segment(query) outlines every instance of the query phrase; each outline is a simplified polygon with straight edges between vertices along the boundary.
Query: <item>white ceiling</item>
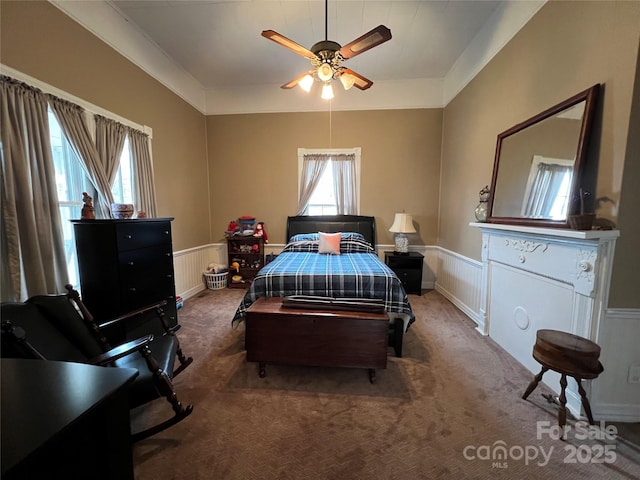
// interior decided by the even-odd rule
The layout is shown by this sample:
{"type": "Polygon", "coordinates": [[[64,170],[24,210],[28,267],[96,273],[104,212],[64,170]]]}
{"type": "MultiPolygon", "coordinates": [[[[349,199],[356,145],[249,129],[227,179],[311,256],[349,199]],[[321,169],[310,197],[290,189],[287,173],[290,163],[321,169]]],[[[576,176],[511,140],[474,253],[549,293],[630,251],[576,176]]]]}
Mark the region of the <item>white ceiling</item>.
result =
{"type": "MultiPolygon", "coordinates": [[[[319,89],[306,95],[298,89],[289,91],[281,90],[279,86],[297,77],[310,67],[307,59],[261,36],[261,30],[272,29],[307,48],[325,37],[325,2],[321,0],[132,0],[82,1],[50,0],[58,7],[182,96],[205,113],[242,113],[249,111],[326,110],[326,103],[318,102],[319,89]]],[[[367,91],[342,91],[333,101],[333,108],[384,108],[442,106],[465,85],[451,85],[447,94],[445,81],[457,75],[462,83],[467,82],[542,5],[545,0],[328,0],[328,39],[344,45],[380,24],[386,25],[393,32],[391,40],[344,62],[345,66],[372,80],[375,84],[367,91]]]]}

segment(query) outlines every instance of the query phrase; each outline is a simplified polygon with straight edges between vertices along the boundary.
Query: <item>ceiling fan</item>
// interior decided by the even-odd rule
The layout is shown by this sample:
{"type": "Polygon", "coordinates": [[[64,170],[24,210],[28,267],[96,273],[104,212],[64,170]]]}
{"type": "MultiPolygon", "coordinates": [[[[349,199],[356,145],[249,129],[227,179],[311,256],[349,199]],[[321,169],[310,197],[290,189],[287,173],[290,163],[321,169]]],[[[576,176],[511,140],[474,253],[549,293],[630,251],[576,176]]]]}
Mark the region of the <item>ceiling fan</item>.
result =
{"type": "Polygon", "coordinates": [[[323,82],[322,98],[328,99],[333,97],[333,92],[330,83],[333,79],[340,79],[346,91],[353,86],[361,90],[366,90],[372,86],[373,82],[352,70],[341,65],[343,61],[354,57],[393,38],[390,29],[382,24],[347,44],[342,46],[336,42],[328,40],[328,0],[325,0],[325,39],[314,44],[310,50],[304,47],[273,30],[266,30],[262,32],[262,36],[273,41],[310,60],[313,68],[291,81],[281,86],[282,89],[290,89],[297,85],[309,92],[315,80],[323,82]]]}

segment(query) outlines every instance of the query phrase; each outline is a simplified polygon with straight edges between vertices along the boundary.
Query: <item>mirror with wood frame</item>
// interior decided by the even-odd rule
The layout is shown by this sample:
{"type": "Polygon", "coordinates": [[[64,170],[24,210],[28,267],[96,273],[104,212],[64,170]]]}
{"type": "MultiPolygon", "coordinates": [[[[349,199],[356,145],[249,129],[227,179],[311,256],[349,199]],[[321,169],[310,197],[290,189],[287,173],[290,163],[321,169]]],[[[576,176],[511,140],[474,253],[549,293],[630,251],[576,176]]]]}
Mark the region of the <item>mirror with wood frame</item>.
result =
{"type": "Polygon", "coordinates": [[[580,193],[592,191],[592,185],[588,185],[585,174],[587,148],[599,91],[599,84],[588,89],[503,132],[498,135],[490,195],[488,222],[495,223],[549,227],[568,228],[567,217],[581,211],[580,193]]]}

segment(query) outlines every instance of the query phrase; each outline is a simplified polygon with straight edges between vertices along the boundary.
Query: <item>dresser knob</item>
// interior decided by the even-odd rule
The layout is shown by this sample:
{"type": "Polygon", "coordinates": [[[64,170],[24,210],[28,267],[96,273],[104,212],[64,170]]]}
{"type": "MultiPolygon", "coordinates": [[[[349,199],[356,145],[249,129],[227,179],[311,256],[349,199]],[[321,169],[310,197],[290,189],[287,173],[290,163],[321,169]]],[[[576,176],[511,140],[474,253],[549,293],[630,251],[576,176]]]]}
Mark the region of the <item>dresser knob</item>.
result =
{"type": "Polygon", "coordinates": [[[132,235],[128,234],[126,236],[125,234],[125,239],[132,239],[132,235]]]}
{"type": "Polygon", "coordinates": [[[520,263],[525,263],[526,261],[526,257],[523,255],[519,255],[518,259],[520,263]]]}
{"type": "Polygon", "coordinates": [[[168,235],[169,233],[168,229],[167,231],[166,229],[164,232],[165,235],[168,235]]]}
{"type": "Polygon", "coordinates": [[[130,287],[128,290],[133,293],[136,292],[136,288],[134,287],[130,287]]]}
{"type": "Polygon", "coordinates": [[[589,262],[585,261],[580,261],[578,264],[579,269],[584,272],[587,272],[591,270],[591,266],[589,262]]]}
{"type": "Polygon", "coordinates": [[[129,266],[133,266],[135,264],[133,263],[135,262],[132,261],[128,262],[128,264],[129,266]]]}

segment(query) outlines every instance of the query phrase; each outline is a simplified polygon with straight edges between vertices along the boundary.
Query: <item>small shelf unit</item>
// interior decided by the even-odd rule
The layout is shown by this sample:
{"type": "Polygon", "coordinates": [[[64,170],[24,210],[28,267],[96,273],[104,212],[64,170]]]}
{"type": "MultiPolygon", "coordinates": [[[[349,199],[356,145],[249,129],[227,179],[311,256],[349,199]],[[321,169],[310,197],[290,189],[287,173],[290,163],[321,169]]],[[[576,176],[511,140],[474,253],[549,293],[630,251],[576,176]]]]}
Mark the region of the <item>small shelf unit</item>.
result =
{"type": "Polygon", "coordinates": [[[265,265],[264,246],[264,239],[261,237],[247,236],[231,236],[227,238],[227,247],[229,271],[228,284],[228,288],[248,288],[258,272],[265,265]],[[238,269],[234,268],[237,263],[238,269]]]}

